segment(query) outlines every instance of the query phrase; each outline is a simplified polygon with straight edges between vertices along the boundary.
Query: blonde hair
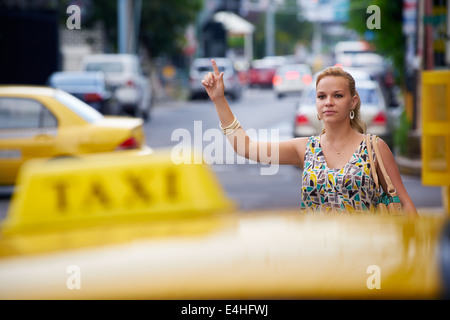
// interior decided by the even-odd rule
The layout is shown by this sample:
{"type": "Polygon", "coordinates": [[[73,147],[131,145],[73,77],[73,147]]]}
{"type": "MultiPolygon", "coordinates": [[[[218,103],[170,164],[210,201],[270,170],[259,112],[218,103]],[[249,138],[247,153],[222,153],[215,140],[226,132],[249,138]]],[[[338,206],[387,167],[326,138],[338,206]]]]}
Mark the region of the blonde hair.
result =
{"type": "MultiPolygon", "coordinates": [[[[348,84],[350,93],[352,97],[356,95],[358,100],[354,109],[353,108],[354,114],[354,118],[350,120],[350,124],[353,129],[361,133],[365,133],[366,129],[366,125],[360,116],[360,111],[361,103],[358,92],[355,87],[355,81],[353,77],[349,73],[345,71],[340,67],[328,67],[321,72],[317,77],[316,82],[316,88],[320,81],[324,78],[328,76],[342,77],[342,78],[346,79],[348,84]]],[[[324,128],[322,133],[326,132],[324,128]]]]}

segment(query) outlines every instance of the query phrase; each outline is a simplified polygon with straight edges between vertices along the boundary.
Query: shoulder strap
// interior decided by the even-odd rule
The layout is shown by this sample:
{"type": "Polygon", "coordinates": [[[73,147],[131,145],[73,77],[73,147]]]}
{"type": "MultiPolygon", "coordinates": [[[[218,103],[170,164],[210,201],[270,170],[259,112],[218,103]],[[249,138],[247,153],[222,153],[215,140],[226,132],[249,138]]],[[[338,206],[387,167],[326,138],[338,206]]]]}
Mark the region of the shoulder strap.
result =
{"type": "Polygon", "coordinates": [[[373,159],[372,147],[371,136],[370,134],[366,134],[366,145],[369,158],[370,168],[376,187],[377,190],[379,187],[377,172],[375,166],[373,159]]]}
{"type": "Polygon", "coordinates": [[[385,181],[387,185],[388,190],[387,191],[390,195],[396,192],[395,188],[394,188],[390,178],[385,168],[380,152],[379,153],[376,137],[374,137],[375,140],[373,144],[374,149],[376,156],[376,158],[378,162],[382,173],[384,177],[385,181]]]}

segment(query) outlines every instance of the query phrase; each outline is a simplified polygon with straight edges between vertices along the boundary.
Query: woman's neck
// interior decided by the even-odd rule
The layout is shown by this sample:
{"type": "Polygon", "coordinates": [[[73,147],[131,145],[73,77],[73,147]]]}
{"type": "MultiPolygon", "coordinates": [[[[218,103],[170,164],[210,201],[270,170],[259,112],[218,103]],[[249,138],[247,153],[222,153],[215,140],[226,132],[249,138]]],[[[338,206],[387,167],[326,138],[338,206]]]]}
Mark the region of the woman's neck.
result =
{"type": "Polygon", "coordinates": [[[325,133],[326,137],[329,142],[335,142],[339,141],[348,140],[350,136],[356,135],[356,131],[350,126],[346,126],[338,125],[340,126],[332,127],[334,126],[329,126],[325,127],[325,133]]]}

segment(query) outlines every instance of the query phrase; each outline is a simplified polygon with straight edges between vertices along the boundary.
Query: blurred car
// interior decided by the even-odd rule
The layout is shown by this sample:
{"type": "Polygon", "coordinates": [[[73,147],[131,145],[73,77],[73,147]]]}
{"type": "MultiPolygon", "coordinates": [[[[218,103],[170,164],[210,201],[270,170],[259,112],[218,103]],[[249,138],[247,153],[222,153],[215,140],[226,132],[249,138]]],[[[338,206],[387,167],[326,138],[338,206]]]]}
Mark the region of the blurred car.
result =
{"type": "Polygon", "coordinates": [[[357,54],[353,56],[350,63],[351,67],[357,69],[363,70],[371,75],[372,78],[378,82],[385,96],[388,106],[397,106],[399,102],[395,100],[394,91],[396,85],[395,80],[394,71],[391,62],[380,55],[376,53],[370,52],[365,53],[357,54]]]}
{"type": "Polygon", "coordinates": [[[92,107],[103,114],[117,114],[117,102],[112,91],[107,86],[104,74],[101,72],[55,72],[49,76],[47,83],[49,86],[63,90],[71,94],[90,105],[92,107]]]}
{"type": "MultiPolygon", "coordinates": [[[[367,132],[373,134],[377,135],[391,145],[395,121],[388,114],[387,107],[382,93],[378,83],[372,80],[356,80],[356,89],[359,95],[361,102],[361,118],[367,126],[367,132]]],[[[321,134],[323,127],[323,123],[317,117],[315,83],[312,83],[303,93],[298,104],[294,124],[294,137],[307,137],[321,134]]]]}
{"type": "MultiPolygon", "coordinates": [[[[189,73],[189,94],[191,99],[194,99],[200,96],[206,96],[206,92],[204,87],[201,82],[206,74],[209,72],[213,72],[213,68],[211,64],[211,59],[207,58],[197,58],[192,61],[189,73]]],[[[229,96],[234,100],[240,99],[242,95],[242,84],[238,74],[233,65],[232,61],[227,58],[215,58],[218,67],[220,72],[224,72],[224,76],[225,94],[229,96]]]]}
{"type": "Polygon", "coordinates": [[[100,71],[105,74],[107,83],[113,90],[120,106],[120,112],[125,112],[134,116],[141,117],[146,121],[151,116],[151,112],[153,97],[151,85],[148,76],[145,75],[140,63],[138,56],[133,54],[95,54],[86,56],[82,59],[81,66],[81,71],[100,71]]]}
{"type": "Polygon", "coordinates": [[[115,152],[123,152],[131,154],[143,154],[150,153],[151,149],[145,145],[145,137],[142,126],[143,122],[140,118],[104,116],[81,100],[62,90],[48,87],[30,86],[0,86],[0,185],[14,185],[18,173],[21,167],[27,160],[35,158],[46,158],[77,157],[84,154],[115,152]]]}
{"type": "Polygon", "coordinates": [[[370,44],[365,41],[340,41],[335,44],[335,48],[334,50],[336,63],[340,64],[345,67],[347,66],[351,66],[354,56],[359,54],[370,53],[371,51],[370,44]]]}
{"type": "Polygon", "coordinates": [[[309,65],[305,64],[286,64],[279,67],[276,72],[273,78],[273,87],[276,95],[279,99],[286,95],[291,94],[300,94],[312,81],[312,71],[309,65]]]}
{"type": "Polygon", "coordinates": [[[392,62],[381,55],[372,51],[369,44],[364,41],[344,41],[336,43],[335,47],[335,63],[345,68],[346,67],[357,68],[368,72],[374,80],[378,81],[381,89],[385,97],[386,102],[388,106],[395,107],[399,105],[395,92],[396,88],[394,70],[392,66],[392,62]]]}
{"type": "Polygon", "coordinates": [[[351,74],[355,81],[356,82],[363,80],[364,81],[371,81],[375,80],[373,76],[368,72],[360,68],[344,67],[342,69],[351,74]]]}
{"type": "Polygon", "coordinates": [[[275,75],[278,66],[271,60],[267,59],[258,59],[253,61],[252,62],[249,71],[249,85],[252,87],[267,87],[271,88],[273,85],[273,78],[275,75]]]}

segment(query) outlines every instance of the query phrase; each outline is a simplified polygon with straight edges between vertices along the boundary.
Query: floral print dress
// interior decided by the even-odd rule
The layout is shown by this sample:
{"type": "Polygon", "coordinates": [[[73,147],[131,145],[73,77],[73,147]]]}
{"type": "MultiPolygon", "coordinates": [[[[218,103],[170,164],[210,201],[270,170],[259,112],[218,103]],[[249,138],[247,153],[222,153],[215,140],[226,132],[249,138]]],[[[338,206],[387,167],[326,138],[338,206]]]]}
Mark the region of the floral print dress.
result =
{"type": "MultiPolygon", "coordinates": [[[[378,190],[376,190],[374,181],[371,174],[369,159],[365,139],[361,142],[348,163],[341,169],[328,168],[320,143],[320,136],[311,136],[308,140],[306,148],[302,178],[302,191],[301,212],[306,213],[334,214],[347,213],[375,213],[375,205],[380,195],[378,190]]],[[[375,154],[373,151],[373,156],[375,160],[375,154]]]]}

